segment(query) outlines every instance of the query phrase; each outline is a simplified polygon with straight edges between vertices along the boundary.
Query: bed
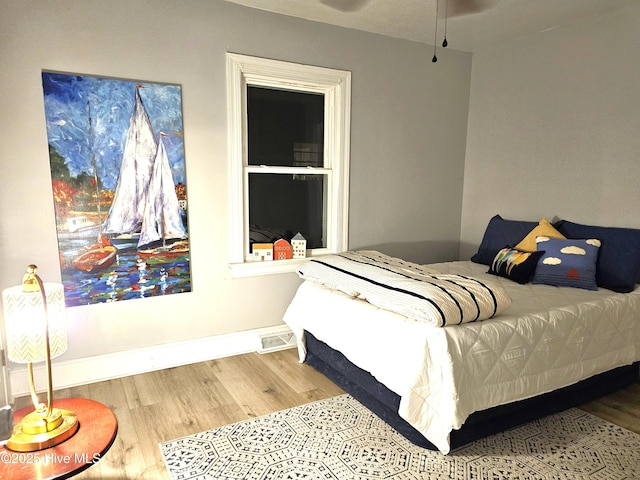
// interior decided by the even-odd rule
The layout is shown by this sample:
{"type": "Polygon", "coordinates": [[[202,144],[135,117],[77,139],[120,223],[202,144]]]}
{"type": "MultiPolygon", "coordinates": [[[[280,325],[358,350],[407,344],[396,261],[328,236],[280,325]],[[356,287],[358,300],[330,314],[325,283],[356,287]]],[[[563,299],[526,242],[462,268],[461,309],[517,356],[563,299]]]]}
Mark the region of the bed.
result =
{"type": "MultiPolygon", "coordinates": [[[[552,226],[557,236],[523,260],[517,247],[526,239],[549,239],[548,222],[513,222],[497,216],[490,221],[477,254],[471,260],[420,266],[373,251],[346,253],[309,261],[298,271],[304,280],[285,313],[284,320],[296,335],[300,358],[321,371],[415,444],[445,453],[476,439],[590,400],[638,381],[640,354],[640,289],[635,287],[640,269],[640,232],[628,229],[604,229],[563,222],[552,226]],[[479,293],[467,284],[470,280],[481,289],[487,288],[494,303],[470,310],[460,296],[451,310],[425,301],[423,291],[410,291],[410,297],[421,297],[422,304],[406,307],[407,277],[431,285],[434,277],[451,285],[464,278],[463,293],[478,303],[479,293]],[[594,255],[580,253],[581,265],[571,264],[571,274],[557,277],[545,270],[546,260],[563,256],[551,247],[568,243],[585,251],[595,246],[594,255]],[[403,284],[390,290],[402,292],[403,299],[389,299],[388,276],[400,276],[403,284]],[[622,262],[629,273],[610,275],[603,260],[622,262]],[[620,233],[631,234],[625,245],[637,251],[638,261],[626,250],[620,252],[620,233]],[[505,251],[519,254],[516,264],[504,263],[505,251]],[[368,278],[369,272],[383,270],[385,278],[368,278]],[[336,280],[336,274],[350,278],[346,287],[336,280]],[[316,268],[329,270],[328,278],[314,272],[316,268]],[[366,290],[372,284],[384,294],[366,290]],[[598,234],[603,240],[589,243],[598,234]],[[344,265],[357,264],[353,271],[344,265]]],[[[438,292],[448,289],[437,285],[438,292]]]]}

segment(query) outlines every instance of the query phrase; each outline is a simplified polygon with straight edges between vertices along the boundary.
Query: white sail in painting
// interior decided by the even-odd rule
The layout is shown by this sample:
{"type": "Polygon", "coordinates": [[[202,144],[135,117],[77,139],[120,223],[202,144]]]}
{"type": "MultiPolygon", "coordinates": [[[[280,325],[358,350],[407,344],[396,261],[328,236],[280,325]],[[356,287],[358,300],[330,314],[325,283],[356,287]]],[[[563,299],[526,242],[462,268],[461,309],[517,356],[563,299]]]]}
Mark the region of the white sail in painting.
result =
{"type": "Polygon", "coordinates": [[[166,152],[161,136],[158,143],[157,154],[154,161],[153,168],[148,188],[147,200],[143,217],[141,232],[138,246],[146,245],[159,240],[170,239],[185,239],[187,235],[183,225],[179,203],[175,191],[175,187],[166,152]]]}
{"type": "Polygon", "coordinates": [[[180,213],[180,209],[166,151],[161,140],[157,142],[139,92],[141,86],[137,86],[135,94],[135,106],[128,130],[114,199],[103,227],[103,232],[110,235],[131,234],[140,234],[138,248],[161,239],[183,239],[187,237],[180,213]]]}

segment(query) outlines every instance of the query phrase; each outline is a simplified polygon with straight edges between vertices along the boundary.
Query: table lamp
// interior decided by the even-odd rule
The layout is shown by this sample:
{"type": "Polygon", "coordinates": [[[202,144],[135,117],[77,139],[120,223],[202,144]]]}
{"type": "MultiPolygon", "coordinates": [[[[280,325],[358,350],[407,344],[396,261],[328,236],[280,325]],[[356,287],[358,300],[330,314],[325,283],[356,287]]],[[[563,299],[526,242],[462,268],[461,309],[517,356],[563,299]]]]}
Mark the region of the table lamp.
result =
{"type": "Polygon", "coordinates": [[[3,303],[8,357],[10,361],[18,363],[27,363],[31,397],[35,409],[14,426],[13,433],[6,445],[10,450],[22,452],[36,451],[62,443],[73,435],[79,427],[76,415],[71,411],[53,408],[51,359],[63,353],[67,348],[66,323],[63,285],[52,283],[44,284],[37,274],[37,266],[29,265],[21,285],[8,288],[3,291],[3,303]],[[33,362],[45,361],[47,377],[47,403],[40,403],[36,394],[33,370],[33,362]]]}

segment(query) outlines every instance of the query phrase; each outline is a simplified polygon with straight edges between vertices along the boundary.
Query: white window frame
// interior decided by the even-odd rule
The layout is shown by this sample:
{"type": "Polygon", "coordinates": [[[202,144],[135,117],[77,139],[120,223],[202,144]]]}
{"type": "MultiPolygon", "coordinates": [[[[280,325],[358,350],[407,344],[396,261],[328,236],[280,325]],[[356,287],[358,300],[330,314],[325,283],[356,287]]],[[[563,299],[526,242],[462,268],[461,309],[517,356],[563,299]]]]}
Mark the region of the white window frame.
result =
{"type": "MultiPolygon", "coordinates": [[[[269,168],[275,173],[283,167],[257,167],[248,165],[247,140],[246,90],[248,85],[324,94],[325,99],[324,152],[324,167],[314,169],[327,175],[328,183],[327,192],[326,225],[327,231],[326,248],[308,250],[307,256],[324,255],[348,250],[348,218],[351,72],[261,58],[231,53],[227,53],[227,111],[229,151],[230,231],[229,264],[232,277],[240,277],[290,272],[305,260],[298,259],[263,262],[251,262],[248,250],[248,173],[261,168],[269,168]]],[[[301,173],[291,170],[287,173],[301,173]]]]}

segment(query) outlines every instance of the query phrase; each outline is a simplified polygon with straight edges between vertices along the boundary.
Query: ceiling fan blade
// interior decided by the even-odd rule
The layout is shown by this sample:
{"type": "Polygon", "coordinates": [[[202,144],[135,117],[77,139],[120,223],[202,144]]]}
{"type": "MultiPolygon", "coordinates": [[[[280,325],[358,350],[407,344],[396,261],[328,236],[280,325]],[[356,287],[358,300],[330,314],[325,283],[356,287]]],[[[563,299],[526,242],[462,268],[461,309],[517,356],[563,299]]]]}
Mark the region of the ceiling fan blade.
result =
{"type": "Polygon", "coordinates": [[[320,4],[321,3],[329,7],[343,12],[347,12],[356,11],[362,8],[369,0],[320,0],[320,4]]]}
{"type": "Polygon", "coordinates": [[[493,7],[493,0],[445,0],[448,2],[447,7],[447,17],[456,17],[480,13],[493,7]]]}

